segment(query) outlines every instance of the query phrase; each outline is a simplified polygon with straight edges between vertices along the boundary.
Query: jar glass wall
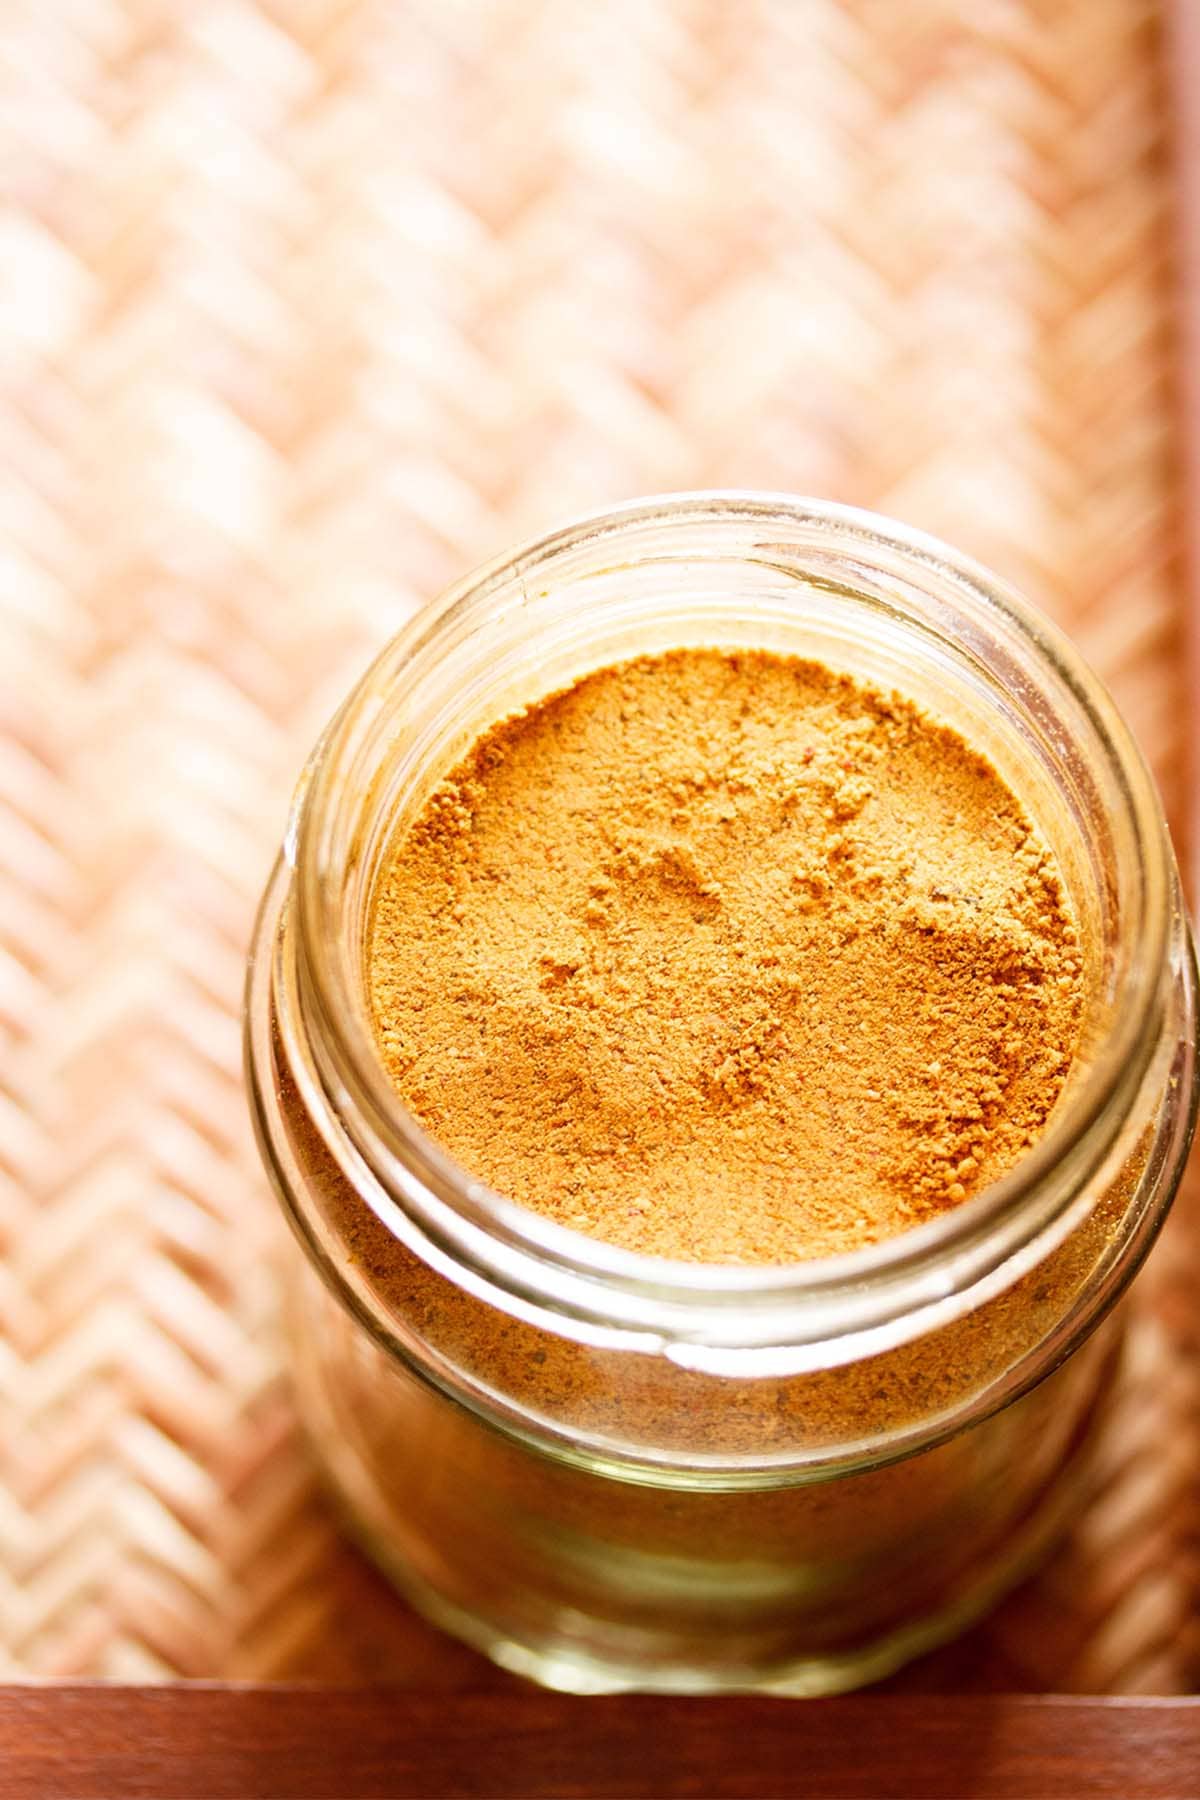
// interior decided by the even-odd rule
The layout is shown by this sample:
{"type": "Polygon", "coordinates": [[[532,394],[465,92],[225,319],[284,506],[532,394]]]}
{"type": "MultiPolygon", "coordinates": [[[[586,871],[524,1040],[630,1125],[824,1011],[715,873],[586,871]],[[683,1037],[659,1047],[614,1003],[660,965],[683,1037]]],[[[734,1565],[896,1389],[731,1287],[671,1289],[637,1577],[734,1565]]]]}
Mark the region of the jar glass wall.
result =
{"type": "Polygon", "coordinates": [[[308,1257],[294,1267],[295,1363],[301,1403],[321,1456],[367,1544],[422,1608],[511,1667],[566,1687],[826,1691],[871,1678],[979,1612],[1041,1552],[1081,1491],[1119,1344],[1116,1303],[1161,1224],[1185,1158],[1196,1102],[1194,963],[1169,844],[1150,780],[1107,696],[1061,637],[985,572],[933,541],[862,513],[769,495],[670,496],[585,521],[482,570],[420,615],[369,671],[313,753],[260,920],[248,988],[248,1065],[253,1109],[266,1164],[308,1257]],[[622,656],[686,645],[761,648],[806,656],[917,700],[990,758],[1054,850],[1080,922],[1087,980],[1081,1050],[1045,1137],[1008,1176],[936,1221],[868,1249],[793,1267],[689,1265],[644,1258],[569,1231],[490,1192],[438,1149],[391,1091],[373,1044],[364,988],[364,938],[380,855],[478,733],[504,714],[622,656]]]}

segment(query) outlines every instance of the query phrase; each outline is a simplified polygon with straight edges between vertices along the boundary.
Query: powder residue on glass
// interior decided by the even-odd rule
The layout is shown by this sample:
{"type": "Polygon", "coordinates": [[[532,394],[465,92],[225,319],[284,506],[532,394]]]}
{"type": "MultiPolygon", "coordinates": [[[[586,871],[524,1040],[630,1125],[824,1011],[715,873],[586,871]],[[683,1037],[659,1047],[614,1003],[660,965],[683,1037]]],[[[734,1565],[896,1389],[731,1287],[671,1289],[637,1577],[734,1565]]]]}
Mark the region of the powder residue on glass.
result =
{"type": "Polygon", "coordinates": [[[756,651],[679,650],[603,668],[491,727],[432,793],[418,819],[390,845],[378,880],[366,954],[369,995],[380,1051],[399,1096],[431,1135],[478,1179],[556,1222],[638,1252],[698,1262],[782,1263],[853,1250],[895,1235],[954,1206],[1011,1167],[1040,1135],[1067,1076],[1078,1036],[1083,977],[1077,928],[1054,860],[1017,798],[982,753],[914,704],[808,661],[756,651]]]}

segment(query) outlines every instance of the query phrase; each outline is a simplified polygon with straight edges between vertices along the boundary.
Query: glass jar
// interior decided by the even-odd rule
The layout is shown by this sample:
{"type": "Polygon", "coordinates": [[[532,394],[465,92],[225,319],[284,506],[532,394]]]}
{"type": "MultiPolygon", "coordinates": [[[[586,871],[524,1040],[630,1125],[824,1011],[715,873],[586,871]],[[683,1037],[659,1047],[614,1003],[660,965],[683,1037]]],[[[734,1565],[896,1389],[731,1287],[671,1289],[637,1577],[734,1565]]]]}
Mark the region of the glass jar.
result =
{"type": "Polygon", "coordinates": [[[364,1543],[423,1612],[509,1667],[564,1689],[825,1692],[867,1681],[964,1625],[1042,1555],[1081,1494],[1120,1346],[1118,1301],[1160,1227],[1185,1161],[1197,1100],[1194,958],[1170,846],[1151,779],[1106,693],[1057,630],[971,561],[918,533],[850,509],[766,494],[667,496],[583,520],[477,572],[421,613],[385,650],[334,719],[307,766],[257,930],[248,989],[248,1079],[261,1152],[305,1254],[292,1269],[293,1357],[300,1404],[320,1457],[364,1543]],[[491,1193],[424,1134],[389,1085],[375,1049],[365,1000],[364,939],[381,852],[480,730],[602,662],[681,645],[751,646],[804,655],[924,703],[990,756],[1056,853],[1080,921],[1087,974],[1082,1047],[1045,1136],[1005,1178],[935,1221],[853,1254],[794,1266],[719,1267],[648,1259],[575,1233],[491,1193]]]}

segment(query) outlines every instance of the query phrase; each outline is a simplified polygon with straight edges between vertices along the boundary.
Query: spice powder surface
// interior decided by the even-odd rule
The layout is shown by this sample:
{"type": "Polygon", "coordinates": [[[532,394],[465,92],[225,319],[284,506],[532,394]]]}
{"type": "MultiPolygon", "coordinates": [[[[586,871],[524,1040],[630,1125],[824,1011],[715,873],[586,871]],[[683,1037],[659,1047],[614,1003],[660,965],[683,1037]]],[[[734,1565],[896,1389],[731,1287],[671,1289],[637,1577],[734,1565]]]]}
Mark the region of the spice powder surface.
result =
{"type": "Polygon", "coordinates": [[[1054,858],[988,759],[915,704],[812,662],[758,651],[679,650],[605,667],[486,730],[388,850],[378,880],[366,954],[369,997],[380,1051],[399,1096],[433,1137],[478,1179],[559,1223],[639,1252],[698,1262],[784,1263],[853,1250],[899,1233],[952,1207],[1011,1167],[1042,1131],[1069,1070],[1079,1031],[1083,974],[1078,932],[1054,858]]]}

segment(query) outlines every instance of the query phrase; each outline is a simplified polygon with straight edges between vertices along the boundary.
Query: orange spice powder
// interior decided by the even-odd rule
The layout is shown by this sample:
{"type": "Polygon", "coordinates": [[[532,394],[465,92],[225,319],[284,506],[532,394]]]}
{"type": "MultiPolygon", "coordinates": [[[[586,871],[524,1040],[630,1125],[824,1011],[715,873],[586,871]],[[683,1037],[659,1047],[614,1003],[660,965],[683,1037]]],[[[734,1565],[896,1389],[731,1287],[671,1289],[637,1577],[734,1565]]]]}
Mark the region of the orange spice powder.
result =
{"type": "Polygon", "coordinates": [[[391,845],[378,881],[367,951],[368,986],[380,1051],[399,1095],[432,1135],[477,1178],[560,1223],[640,1252],[698,1261],[778,1263],[848,1251],[896,1234],[954,1205],[1011,1167],[1042,1131],[1066,1077],[1078,1037],[1083,975],[1077,929],[1053,858],[1010,789],[983,755],[911,702],[800,659],[749,651],[679,650],[604,668],[492,727],[434,791],[414,825],[391,845]]]}

